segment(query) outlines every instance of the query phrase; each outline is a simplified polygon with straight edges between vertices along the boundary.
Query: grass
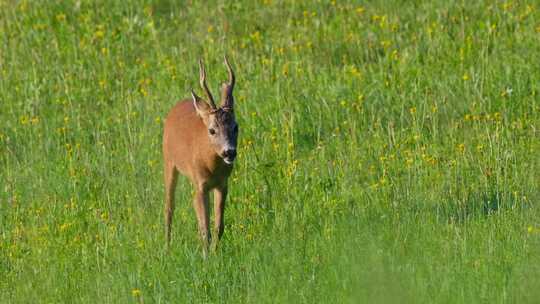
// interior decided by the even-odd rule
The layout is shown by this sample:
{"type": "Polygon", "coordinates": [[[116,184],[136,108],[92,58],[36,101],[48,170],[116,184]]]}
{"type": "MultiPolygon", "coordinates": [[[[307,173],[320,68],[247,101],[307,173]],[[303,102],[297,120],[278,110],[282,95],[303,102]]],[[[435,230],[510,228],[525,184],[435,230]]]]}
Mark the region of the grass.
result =
{"type": "Polygon", "coordinates": [[[540,296],[540,222],[539,218],[540,148],[540,8],[535,1],[373,1],[362,5],[337,1],[186,2],[166,1],[0,1],[0,300],[9,303],[102,302],[106,303],[263,302],[323,303],[392,302],[425,303],[534,303],[540,296]],[[217,254],[204,261],[200,252],[189,184],[183,179],[179,185],[171,251],[164,250],[161,144],[162,120],[170,108],[197,85],[197,58],[204,58],[215,95],[218,82],[227,78],[221,55],[227,52],[237,72],[236,104],[240,129],[240,154],[232,177],[224,240],[217,254]]]}

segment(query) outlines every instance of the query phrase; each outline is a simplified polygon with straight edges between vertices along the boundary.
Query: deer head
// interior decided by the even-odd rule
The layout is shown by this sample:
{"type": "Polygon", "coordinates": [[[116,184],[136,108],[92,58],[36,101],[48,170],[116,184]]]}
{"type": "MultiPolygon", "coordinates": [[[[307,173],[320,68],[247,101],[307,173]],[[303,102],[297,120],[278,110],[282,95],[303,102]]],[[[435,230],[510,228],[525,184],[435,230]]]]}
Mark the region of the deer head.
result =
{"type": "Polygon", "coordinates": [[[236,156],[236,152],[238,132],[238,125],[235,119],[234,110],[234,103],[233,92],[235,81],[235,75],[226,57],[224,57],[226,67],[228,71],[229,81],[222,84],[221,95],[221,103],[220,108],[216,106],[214,99],[206,83],[206,73],[202,60],[199,61],[200,83],[201,87],[205,92],[208,100],[205,100],[195,94],[192,89],[191,92],[193,103],[197,113],[207,128],[207,135],[214,150],[223,160],[227,164],[232,164],[236,156]]]}

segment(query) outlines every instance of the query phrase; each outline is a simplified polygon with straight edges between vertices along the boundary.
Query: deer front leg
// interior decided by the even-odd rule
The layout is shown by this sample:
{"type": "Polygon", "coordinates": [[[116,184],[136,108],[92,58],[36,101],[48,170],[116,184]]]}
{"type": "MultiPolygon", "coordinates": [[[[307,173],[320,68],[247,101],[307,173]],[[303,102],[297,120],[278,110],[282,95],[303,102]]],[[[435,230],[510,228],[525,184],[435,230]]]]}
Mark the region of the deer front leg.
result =
{"type": "Polygon", "coordinates": [[[166,162],[164,172],[165,194],[165,199],[164,214],[166,226],[166,238],[167,246],[171,245],[170,244],[171,236],[171,228],[175,205],[174,198],[175,200],[175,188],[176,188],[178,172],[174,166],[174,165],[166,162]]]}
{"type": "Polygon", "coordinates": [[[197,217],[199,230],[199,234],[202,242],[203,250],[203,255],[206,256],[210,242],[211,236],[209,232],[209,221],[208,206],[209,196],[208,189],[203,186],[197,188],[197,191],[193,202],[197,217]]]}
{"type": "Polygon", "coordinates": [[[217,243],[221,238],[223,234],[224,230],[224,215],[225,203],[227,195],[227,185],[216,188],[214,192],[214,237],[212,245],[214,251],[217,247],[217,243]]]}

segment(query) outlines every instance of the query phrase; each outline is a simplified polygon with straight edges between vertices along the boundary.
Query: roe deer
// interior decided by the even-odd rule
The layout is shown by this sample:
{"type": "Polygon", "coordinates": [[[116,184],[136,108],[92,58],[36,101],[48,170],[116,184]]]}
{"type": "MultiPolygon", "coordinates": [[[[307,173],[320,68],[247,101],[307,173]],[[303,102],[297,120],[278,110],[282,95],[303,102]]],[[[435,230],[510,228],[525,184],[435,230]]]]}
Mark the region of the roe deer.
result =
{"type": "Polygon", "coordinates": [[[221,106],[217,107],[206,83],[206,73],[202,60],[199,61],[200,85],[206,94],[207,100],[202,99],[191,90],[191,100],[187,99],[176,104],[169,113],[164,124],[163,145],[165,193],[165,216],[167,245],[171,241],[171,227],[174,210],[174,195],[179,171],[191,180],[196,192],[193,202],[198,222],[199,233],[203,244],[203,252],[205,256],[211,241],[211,235],[209,231],[209,216],[208,211],[209,191],[214,190],[214,209],[215,217],[214,239],[211,246],[215,248],[224,231],[224,221],[223,217],[228,186],[228,178],[231,173],[236,154],[238,131],[238,125],[235,120],[233,91],[235,83],[235,75],[226,57],[224,57],[229,79],[227,83],[222,83],[221,94],[221,106]]]}

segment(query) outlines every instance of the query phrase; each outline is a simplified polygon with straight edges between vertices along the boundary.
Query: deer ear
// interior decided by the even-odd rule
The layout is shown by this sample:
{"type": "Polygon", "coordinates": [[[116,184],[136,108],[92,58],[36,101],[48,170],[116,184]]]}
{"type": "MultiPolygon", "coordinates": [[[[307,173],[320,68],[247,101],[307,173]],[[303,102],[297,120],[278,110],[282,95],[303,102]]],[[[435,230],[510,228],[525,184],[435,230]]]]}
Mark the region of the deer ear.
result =
{"type": "Polygon", "coordinates": [[[211,108],[209,104],[201,98],[195,94],[195,93],[192,89],[191,92],[194,108],[195,108],[198,115],[202,117],[207,115],[211,108]]]}

